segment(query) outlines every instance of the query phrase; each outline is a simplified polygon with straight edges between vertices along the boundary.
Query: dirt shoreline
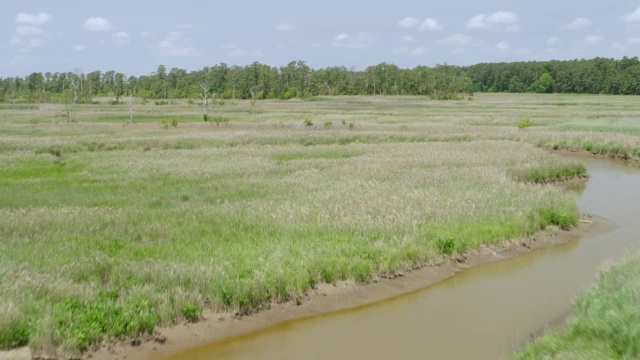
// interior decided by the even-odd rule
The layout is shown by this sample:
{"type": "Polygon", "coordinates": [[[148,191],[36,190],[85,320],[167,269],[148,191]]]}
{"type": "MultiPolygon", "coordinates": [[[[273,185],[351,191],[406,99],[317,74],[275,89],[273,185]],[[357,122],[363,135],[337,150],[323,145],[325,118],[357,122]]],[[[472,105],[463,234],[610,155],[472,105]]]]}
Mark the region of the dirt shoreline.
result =
{"type": "MultiPolygon", "coordinates": [[[[157,328],[156,335],[120,343],[105,343],[97,351],[86,353],[82,357],[100,360],[133,359],[156,359],[200,346],[217,342],[225,342],[264,331],[271,327],[318,316],[369,306],[427,288],[460,272],[478,265],[510,259],[528,252],[563,244],[587,236],[594,236],[614,229],[615,225],[611,221],[582,214],[579,225],[567,231],[556,228],[540,232],[528,238],[513,240],[498,246],[484,247],[470,251],[462,255],[446,259],[412,269],[394,278],[382,278],[368,284],[358,284],[348,281],[338,282],[335,286],[330,284],[321,284],[302,299],[285,303],[273,304],[268,308],[252,315],[239,318],[230,313],[217,313],[210,311],[205,311],[203,320],[197,323],[182,324],[170,327],[157,328]]],[[[0,353],[0,360],[50,359],[50,357],[34,354],[27,348],[0,353]]]]}

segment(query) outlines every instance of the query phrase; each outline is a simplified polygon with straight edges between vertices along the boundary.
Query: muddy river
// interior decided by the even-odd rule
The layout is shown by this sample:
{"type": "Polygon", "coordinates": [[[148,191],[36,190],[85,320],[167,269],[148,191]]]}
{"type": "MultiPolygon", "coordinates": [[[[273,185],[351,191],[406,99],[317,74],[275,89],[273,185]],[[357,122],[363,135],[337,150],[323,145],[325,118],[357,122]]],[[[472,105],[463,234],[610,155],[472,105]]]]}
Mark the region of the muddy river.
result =
{"type": "Polygon", "coordinates": [[[556,323],[569,313],[572,300],[579,291],[590,286],[600,268],[640,249],[640,172],[637,167],[602,159],[579,158],[587,167],[591,178],[586,186],[573,190],[577,192],[580,210],[615,222],[617,228],[605,234],[574,240],[561,246],[533,251],[513,259],[474,267],[426,289],[411,294],[358,309],[280,324],[255,334],[212,344],[167,357],[172,360],[183,359],[386,359],[504,359],[549,325],[556,323]]]}

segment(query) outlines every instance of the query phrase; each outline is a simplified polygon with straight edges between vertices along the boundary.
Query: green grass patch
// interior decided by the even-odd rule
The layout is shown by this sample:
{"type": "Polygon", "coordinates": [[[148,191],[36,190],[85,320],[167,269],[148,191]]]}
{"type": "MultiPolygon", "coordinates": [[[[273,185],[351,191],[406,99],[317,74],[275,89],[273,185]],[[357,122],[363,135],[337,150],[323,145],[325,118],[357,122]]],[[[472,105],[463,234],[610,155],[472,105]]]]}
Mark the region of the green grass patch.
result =
{"type": "Polygon", "coordinates": [[[312,96],[314,97],[305,98],[304,101],[311,102],[321,102],[334,101],[335,99],[334,97],[322,96],[312,96]]]}
{"type": "Polygon", "coordinates": [[[30,334],[32,330],[30,325],[24,316],[6,316],[0,315],[0,350],[8,350],[25,346],[29,343],[30,338],[30,334]]]}
{"type": "Polygon", "coordinates": [[[316,148],[313,148],[301,151],[289,151],[278,153],[271,155],[272,159],[278,162],[285,162],[297,160],[324,159],[345,159],[360,156],[365,153],[362,151],[354,150],[346,148],[325,148],[320,147],[316,148]]]}
{"type": "Polygon", "coordinates": [[[38,110],[39,106],[38,105],[24,104],[0,104],[0,110],[38,110]]]}
{"type": "Polygon", "coordinates": [[[117,291],[102,292],[94,299],[65,298],[53,306],[52,313],[53,322],[55,325],[53,341],[63,345],[66,349],[84,351],[90,346],[105,338],[121,339],[127,336],[134,336],[145,333],[151,333],[160,320],[160,318],[153,307],[147,299],[126,298],[120,302],[117,291]]]}
{"type": "Polygon", "coordinates": [[[587,172],[585,167],[581,164],[575,163],[569,163],[565,164],[559,163],[549,163],[544,165],[533,168],[528,168],[517,170],[515,175],[518,180],[528,182],[541,184],[546,183],[562,181],[576,178],[585,177],[587,172]]]}
{"type": "Polygon", "coordinates": [[[575,301],[572,314],[565,329],[550,331],[525,348],[512,358],[520,360],[531,359],[635,359],[640,357],[640,259],[634,258],[621,265],[616,266],[602,272],[593,288],[580,294],[575,301]]]}
{"type": "Polygon", "coordinates": [[[613,140],[598,140],[586,138],[562,138],[560,139],[550,141],[545,139],[538,142],[540,147],[556,150],[579,151],[586,151],[596,155],[602,155],[614,158],[622,159],[626,160],[632,157],[637,158],[640,153],[640,147],[637,143],[631,144],[624,143],[613,140]]]}

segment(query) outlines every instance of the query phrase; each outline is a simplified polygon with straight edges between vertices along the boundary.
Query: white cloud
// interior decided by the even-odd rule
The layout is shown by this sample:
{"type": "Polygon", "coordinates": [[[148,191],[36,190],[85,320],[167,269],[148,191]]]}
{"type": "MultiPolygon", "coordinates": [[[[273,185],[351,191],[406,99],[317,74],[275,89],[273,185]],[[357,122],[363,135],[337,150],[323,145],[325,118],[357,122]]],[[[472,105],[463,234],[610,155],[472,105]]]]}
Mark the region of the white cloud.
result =
{"type": "Polygon", "coordinates": [[[490,15],[482,14],[473,17],[466,22],[466,27],[470,29],[480,29],[498,27],[504,27],[505,31],[510,32],[519,32],[520,28],[517,24],[519,20],[519,15],[514,12],[501,10],[491,14],[490,15]]]}
{"type": "Polygon", "coordinates": [[[130,43],[130,35],[126,32],[118,32],[112,35],[113,44],[121,46],[129,45],[130,43]]]}
{"type": "Polygon", "coordinates": [[[424,47],[418,47],[411,50],[411,55],[416,56],[422,56],[427,54],[429,50],[428,48],[424,47]]]}
{"type": "Polygon", "coordinates": [[[177,57],[194,57],[199,55],[198,50],[192,47],[180,47],[175,44],[165,40],[162,40],[158,47],[160,54],[164,56],[177,57]]]}
{"type": "Polygon", "coordinates": [[[181,31],[170,32],[158,45],[158,51],[161,56],[178,57],[194,57],[199,56],[199,51],[195,48],[188,45],[189,41],[184,37],[184,33],[181,31]]]}
{"type": "Polygon", "coordinates": [[[421,30],[419,31],[441,31],[444,27],[438,23],[437,20],[430,18],[426,18],[420,25],[419,29],[421,30]]]}
{"type": "Polygon", "coordinates": [[[398,48],[394,48],[392,51],[394,54],[403,55],[407,54],[410,50],[408,47],[400,47],[398,48]]]}
{"type": "Polygon", "coordinates": [[[555,37],[550,37],[546,42],[547,45],[551,45],[552,46],[557,45],[561,43],[561,39],[558,37],[553,36],[555,37]]]}
{"type": "Polygon", "coordinates": [[[24,25],[41,26],[51,21],[51,15],[47,13],[28,14],[21,12],[16,16],[15,23],[24,25]]]}
{"type": "Polygon", "coordinates": [[[408,47],[400,47],[392,49],[393,54],[401,55],[422,56],[427,54],[429,50],[428,48],[420,46],[412,49],[408,47]]]}
{"type": "Polygon", "coordinates": [[[21,45],[23,44],[23,40],[20,37],[14,36],[9,40],[9,44],[12,45],[21,45]]]}
{"type": "Polygon", "coordinates": [[[281,23],[283,24],[279,24],[274,28],[278,31],[285,32],[290,32],[294,30],[296,26],[290,23],[281,23]]]}
{"type": "Polygon", "coordinates": [[[495,45],[495,48],[502,51],[509,49],[511,47],[510,44],[504,41],[502,41],[495,45]]]}
{"type": "Polygon", "coordinates": [[[625,21],[629,22],[634,23],[640,22],[640,7],[633,12],[629,14],[624,17],[625,21]]]}
{"type": "Polygon", "coordinates": [[[568,29],[578,31],[583,30],[587,28],[592,25],[593,25],[593,21],[589,19],[585,18],[576,18],[572,23],[567,26],[568,29]]]}
{"type": "Polygon", "coordinates": [[[461,34],[453,34],[448,37],[439,41],[438,44],[444,46],[457,47],[455,48],[466,47],[474,47],[481,46],[482,42],[469,36],[461,34]]]}
{"type": "Polygon", "coordinates": [[[263,57],[263,53],[262,50],[247,51],[240,49],[236,49],[230,53],[229,54],[230,57],[238,58],[241,57],[248,57],[253,59],[257,59],[263,57]]]}
{"type": "Polygon", "coordinates": [[[368,47],[373,44],[373,37],[369,34],[365,32],[361,32],[355,36],[345,34],[341,34],[336,37],[332,43],[334,47],[353,48],[364,48],[368,47]]]}
{"type": "Polygon", "coordinates": [[[29,39],[27,43],[27,47],[30,48],[35,48],[40,47],[44,45],[44,42],[40,39],[29,39]]]}
{"type": "Polygon", "coordinates": [[[177,42],[182,40],[184,36],[184,32],[180,31],[172,31],[174,32],[170,32],[165,39],[166,40],[172,42],[177,42]]]}
{"type": "Polygon", "coordinates": [[[510,33],[517,33],[521,31],[521,29],[519,25],[510,25],[505,28],[505,32],[510,33]]]}
{"type": "Polygon", "coordinates": [[[418,26],[419,22],[416,18],[412,17],[408,17],[398,22],[398,26],[402,28],[412,28],[418,26]]]}
{"type": "Polygon", "coordinates": [[[79,44],[76,45],[74,45],[73,48],[75,51],[84,51],[86,48],[86,46],[79,44]]]}
{"type": "Polygon", "coordinates": [[[598,44],[603,42],[604,40],[605,39],[601,36],[591,34],[593,35],[589,35],[584,38],[584,43],[589,44],[598,44]]]}
{"type": "Polygon", "coordinates": [[[412,36],[406,35],[404,37],[403,35],[402,42],[407,43],[411,43],[416,41],[412,36]]]}
{"type": "Polygon", "coordinates": [[[44,35],[44,32],[39,28],[34,26],[24,25],[20,25],[16,27],[15,31],[18,36],[23,37],[36,37],[44,35]]]}
{"type": "Polygon", "coordinates": [[[100,17],[91,17],[86,20],[82,26],[84,30],[92,32],[108,32],[113,29],[113,25],[109,21],[104,18],[100,17]]]}
{"type": "Polygon", "coordinates": [[[487,22],[494,24],[501,24],[508,25],[517,23],[519,17],[516,13],[509,11],[499,11],[492,14],[487,18],[487,22]]]}
{"type": "Polygon", "coordinates": [[[471,29],[482,28],[488,27],[488,25],[485,21],[486,15],[478,15],[474,17],[467,21],[466,26],[466,27],[471,29]]]}

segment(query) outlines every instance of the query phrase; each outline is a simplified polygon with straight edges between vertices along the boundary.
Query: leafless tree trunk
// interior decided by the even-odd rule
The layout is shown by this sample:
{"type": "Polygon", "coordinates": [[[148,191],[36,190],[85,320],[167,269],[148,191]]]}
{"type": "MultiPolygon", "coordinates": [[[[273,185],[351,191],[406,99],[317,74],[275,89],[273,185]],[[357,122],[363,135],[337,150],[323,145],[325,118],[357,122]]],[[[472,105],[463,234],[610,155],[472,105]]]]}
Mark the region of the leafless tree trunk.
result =
{"type": "Polygon", "coordinates": [[[203,100],[203,105],[204,107],[203,112],[204,114],[208,114],[208,102],[209,104],[208,94],[210,90],[210,87],[203,83],[201,83],[200,86],[201,87],[203,92],[201,96],[203,100]]]}
{"type": "Polygon", "coordinates": [[[72,93],[72,104],[70,121],[75,123],[76,121],[76,109],[78,97],[77,92],[79,84],[77,79],[72,79],[70,82],[72,93]]]}
{"type": "Polygon", "coordinates": [[[201,83],[200,86],[202,89],[203,93],[201,96],[203,100],[203,105],[204,107],[203,112],[203,116],[205,121],[208,121],[208,113],[209,101],[208,94],[211,88],[211,87],[205,84],[206,83],[201,83]]]}
{"type": "Polygon", "coordinates": [[[130,124],[132,124],[134,123],[133,108],[133,92],[130,92],[129,98],[130,116],[130,124]]]}

